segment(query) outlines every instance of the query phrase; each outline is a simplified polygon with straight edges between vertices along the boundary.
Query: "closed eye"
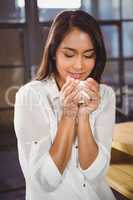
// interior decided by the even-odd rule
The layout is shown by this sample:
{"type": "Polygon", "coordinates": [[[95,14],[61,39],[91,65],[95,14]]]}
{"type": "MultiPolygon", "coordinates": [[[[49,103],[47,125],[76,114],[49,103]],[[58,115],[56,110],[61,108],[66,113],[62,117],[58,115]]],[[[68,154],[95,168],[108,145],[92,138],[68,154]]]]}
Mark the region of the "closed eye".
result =
{"type": "Polygon", "coordinates": [[[94,52],[88,55],[84,55],[84,57],[88,59],[93,58],[97,55],[94,54],[96,53],[94,52]]]}
{"type": "Polygon", "coordinates": [[[63,54],[67,57],[70,58],[74,56],[74,55],[63,54]]]}

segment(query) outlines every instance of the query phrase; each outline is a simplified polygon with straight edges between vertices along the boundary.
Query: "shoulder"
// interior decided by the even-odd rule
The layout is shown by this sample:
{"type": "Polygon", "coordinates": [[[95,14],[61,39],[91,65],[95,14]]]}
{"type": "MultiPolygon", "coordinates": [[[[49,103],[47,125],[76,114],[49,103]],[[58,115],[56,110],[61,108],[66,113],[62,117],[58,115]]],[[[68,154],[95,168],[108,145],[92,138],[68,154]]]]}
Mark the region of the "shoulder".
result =
{"type": "Polygon", "coordinates": [[[42,83],[44,82],[36,80],[31,80],[31,81],[21,86],[18,91],[19,93],[28,91],[32,90],[36,90],[36,91],[40,88],[42,87],[42,83]]]}
{"type": "Polygon", "coordinates": [[[31,95],[29,96],[39,95],[43,93],[43,94],[46,93],[46,90],[45,90],[48,86],[48,81],[49,80],[45,79],[41,81],[37,80],[32,80],[29,82],[25,84],[20,87],[16,94],[17,96],[20,95],[26,96],[29,95],[27,96],[31,95]]]}
{"type": "Polygon", "coordinates": [[[44,79],[45,80],[40,81],[36,80],[33,80],[20,87],[16,94],[16,102],[15,100],[16,104],[18,101],[19,103],[22,102],[22,104],[27,105],[31,104],[31,102],[35,104],[40,100],[42,100],[43,98],[44,102],[47,95],[47,90],[46,90],[48,87],[48,83],[47,83],[48,81],[44,79]]]}

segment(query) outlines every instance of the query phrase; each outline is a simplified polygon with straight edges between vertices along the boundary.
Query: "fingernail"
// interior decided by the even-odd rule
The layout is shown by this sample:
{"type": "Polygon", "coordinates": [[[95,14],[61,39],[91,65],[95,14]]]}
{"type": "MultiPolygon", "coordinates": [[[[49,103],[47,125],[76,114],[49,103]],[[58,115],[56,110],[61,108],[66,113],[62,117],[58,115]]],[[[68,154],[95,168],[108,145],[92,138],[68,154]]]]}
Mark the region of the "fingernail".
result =
{"type": "Polygon", "coordinates": [[[90,82],[94,81],[94,79],[90,77],[90,78],[87,79],[88,82],[90,82]]]}
{"type": "Polygon", "coordinates": [[[76,79],[75,82],[77,85],[79,82],[79,80],[76,79]]]}
{"type": "Polygon", "coordinates": [[[73,81],[74,81],[74,78],[70,77],[70,80],[73,81]]]}
{"type": "Polygon", "coordinates": [[[69,76],[67,76],[68,81],[71,77],[69,76]]]}

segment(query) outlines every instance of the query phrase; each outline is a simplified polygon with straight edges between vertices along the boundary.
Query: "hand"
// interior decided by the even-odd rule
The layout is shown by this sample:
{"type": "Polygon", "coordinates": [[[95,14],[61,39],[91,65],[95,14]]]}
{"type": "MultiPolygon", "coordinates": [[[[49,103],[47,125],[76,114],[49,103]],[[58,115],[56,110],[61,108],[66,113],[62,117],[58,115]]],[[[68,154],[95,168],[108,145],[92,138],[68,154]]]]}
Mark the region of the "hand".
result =
{"type": "Polygon", "coordinates": [[[88,78],[84,83],[84,94],[87,94],[85,95],[84,96],[84,103],[80,104],[79,106],[79,110],[78,115],[89,114],[97,109],[100,102],[99,90],[99,86],[97,82],[93,79],[92,78],[88,78]]]}
{"type": "Polygon", "coordinates": [[[76,81],[72,78],[68,77],[66,82],[63,86],[60,92],[60,102],[62,109],[64,117],[65,116],[72,117],[76,118],[78,110],[78,89],[76,88],[77,82],[78,81],[76,81]]]}

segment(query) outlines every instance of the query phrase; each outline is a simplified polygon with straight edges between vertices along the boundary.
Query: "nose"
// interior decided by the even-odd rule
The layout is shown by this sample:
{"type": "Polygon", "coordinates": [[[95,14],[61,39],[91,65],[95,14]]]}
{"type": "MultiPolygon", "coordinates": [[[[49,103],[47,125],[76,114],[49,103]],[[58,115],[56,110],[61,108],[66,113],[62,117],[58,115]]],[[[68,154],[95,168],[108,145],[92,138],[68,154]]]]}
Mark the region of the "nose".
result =
{"type": "Polygon", "coordinates": [[[77,57],[79,58],[76,58],[73,68],[77,70],[77,71],[81,71],[83,67],[83,61],[81,56],[77,57]]]}

